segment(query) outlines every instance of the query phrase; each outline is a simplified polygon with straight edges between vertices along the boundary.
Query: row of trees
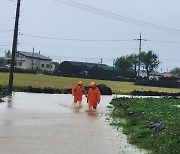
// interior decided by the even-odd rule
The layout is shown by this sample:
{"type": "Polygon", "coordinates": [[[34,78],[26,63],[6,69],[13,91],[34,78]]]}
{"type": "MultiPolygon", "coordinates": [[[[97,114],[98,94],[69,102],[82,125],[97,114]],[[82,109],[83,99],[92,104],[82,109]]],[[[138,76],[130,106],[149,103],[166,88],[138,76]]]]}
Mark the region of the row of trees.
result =
{"type": "Polygon", "coordinates": [[[120,56],[122,57],[116,59],[115,63],[115,67],[120,71],[124,73],[122,74],[124,78],[127,76],[127,73],[131,68],[134,72],[134,77],[137,77],[138,73],[138,67],[143,68],[143,70],[146,70],[148,80],[151,72],[157,68],[160,63],[159,58],[158,60],[158,55],[152,51],[144,52],[146,51],[142,52],[139,55],[135,54],[128,55],[124,56],[120,56]]]}
{"type": "Polygon", "coordinates": [[[172,73],[178,76],[180,76],[180,68],[178,67],[176,67],[170,71],[172,73]]]}

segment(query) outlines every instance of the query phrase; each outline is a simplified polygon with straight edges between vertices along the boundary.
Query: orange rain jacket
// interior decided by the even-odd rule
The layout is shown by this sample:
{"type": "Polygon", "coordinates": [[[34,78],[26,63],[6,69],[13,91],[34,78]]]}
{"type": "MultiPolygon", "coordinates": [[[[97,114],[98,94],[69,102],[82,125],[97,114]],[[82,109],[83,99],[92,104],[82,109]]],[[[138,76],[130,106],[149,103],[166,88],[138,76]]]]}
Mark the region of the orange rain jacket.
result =
{"type": "Polygon", "coordinates": [[[87,96],[88,102],[89,107],[93,106],[97,106],[97,104],[100,100],[101,96],[100,91],[97,87],[94,88],[90,87],[88,93],[88,98],[87,96]]]}
{"type": "Polygon", "coordinates": [[[75,85],[72,89],[72,93],[74,97],[74,102],[81,101],[82,101],[82,96],[84,93],[87,97],[87,93],[84,87],[84,86],[75,85]]]}

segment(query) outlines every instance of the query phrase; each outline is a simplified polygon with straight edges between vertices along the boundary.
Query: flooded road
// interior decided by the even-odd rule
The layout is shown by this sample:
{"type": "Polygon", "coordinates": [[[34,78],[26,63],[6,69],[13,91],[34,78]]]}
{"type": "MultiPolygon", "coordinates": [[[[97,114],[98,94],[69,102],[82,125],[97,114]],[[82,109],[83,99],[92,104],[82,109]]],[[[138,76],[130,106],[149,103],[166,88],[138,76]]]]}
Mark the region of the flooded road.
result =
{"type": "Polygon", "coordinates": [[[87,104],[85,98],[83,98],[83,107],[81,110],[72,108],[72,103],[73,99],[72,95],[45,94],[23,93],[13,93],[12,98],[4,98],[5,102],[0,104],[0,154],[71,154],[119,154],[123,153],[130,154],[134,154],[145,153],[128,144],[125,135],[115,129],[106,122],[105,113],[106,107],[114,96],[102,96],[102,100],[98,110],[98,114],[90,114],[85,111],[87,104]]]}

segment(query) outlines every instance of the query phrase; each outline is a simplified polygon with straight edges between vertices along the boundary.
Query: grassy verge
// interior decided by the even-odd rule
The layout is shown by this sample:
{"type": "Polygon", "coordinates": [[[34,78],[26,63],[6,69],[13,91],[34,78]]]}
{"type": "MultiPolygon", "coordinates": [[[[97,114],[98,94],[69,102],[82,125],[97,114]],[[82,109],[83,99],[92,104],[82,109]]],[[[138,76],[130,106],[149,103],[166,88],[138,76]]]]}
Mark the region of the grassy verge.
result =
{"type": "MultiPolygon", "coordinates": [[[[172,88],[164,88],[156,87],[140,86],[136,85],[132,82],[109,81],[102,80],[88,79],[75,78],[65,77],[61,77],[44,75],[26,74],[15,73],[14,76],[14,88],[20,90],[26,88],[27,88],[27,86],[37,87],[38,88],[49,87],[58,89],[62,90],[71,88],[80,80],[82,80],[84,84],[84,85],[88,86],[90,83],[90,82],[94,81],[98,84],[105,84],[111,88],[113,93],[120,94],[130,94],[133,90],[144,91],[149,91],[167,92],[171,92],[175,93],[180,92],[180,89],[172,88]]],[[[7,73],[0,73],[0,85],[4,87],[8,85],[9,74],[7,73]]]]}
{"type": "Polygon", "coordinates": [[[118,99],[113,99],[111,103],[114,106],[111,106],[111,116],[113,120],[112,124],[118,127],[123,127],[123,131],[128,137],[129,142],[136,145],[137,147],[146,149],[150,151],[154,154],[180,154],[180,100],[176,99],[155,99],[151,98],[147,99],[136,99],[116,98],[118,99]]]}
{"type": "Polygon", "coordinates": [[[4,101],[2,99],[0,96],[0,103],[4,101]]]}

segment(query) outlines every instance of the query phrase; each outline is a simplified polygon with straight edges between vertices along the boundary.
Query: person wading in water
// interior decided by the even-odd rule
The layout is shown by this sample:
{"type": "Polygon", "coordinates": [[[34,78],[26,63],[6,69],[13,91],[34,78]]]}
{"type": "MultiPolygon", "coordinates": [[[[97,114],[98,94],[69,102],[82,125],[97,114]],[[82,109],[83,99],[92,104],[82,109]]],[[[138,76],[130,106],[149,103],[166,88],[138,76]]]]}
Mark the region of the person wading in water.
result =
{"type": "Polygon", "coordinates": [[[84,82],[80,81],[72,88],[72,94],[74,97],[74,101],[73,105],[74,103],[74,107],[77,102],[79,103],[79,107],[82,107],[82,97],[83,93],[87,98],[87,93],[83,85],[83,83],[84,82]]]}
{"type": "Polygon", "coordinates": [[[88,104],[88,111],[92,111],[92,109],[96,110],[97,106],[98,103],[99,105],[101,97],[100,91],[97,87],[95,83],[96,82],[91,82],[88,92],[87,102],[88,104]]]}

